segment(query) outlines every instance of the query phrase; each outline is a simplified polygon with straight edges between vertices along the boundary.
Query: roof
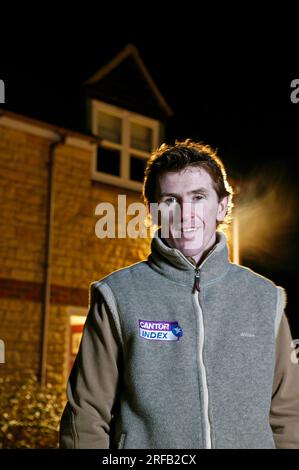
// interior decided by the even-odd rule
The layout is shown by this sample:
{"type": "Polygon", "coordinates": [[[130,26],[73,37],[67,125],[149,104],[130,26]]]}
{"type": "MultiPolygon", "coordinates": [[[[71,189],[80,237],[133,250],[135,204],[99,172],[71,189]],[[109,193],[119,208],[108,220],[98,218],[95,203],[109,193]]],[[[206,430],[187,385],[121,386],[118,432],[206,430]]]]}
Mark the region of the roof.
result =
{"type": "Polygon", "coordinates": [[[0,125],[21,129],[34,134],[43,137],[51,139],[55,138],[56,136],[67,137],[71,138],[75,141],[84,141],[88,144],[98,144],[102,140],[97,137],[87,133],[76,132],[70,129],[55,125],[17,113],[9,111],[1,107],[0,108],[0,125]]]}
{"type": "Polygon", "coordinates": [[[165,119],[173,115],[173,111],[162,95],[141,58],[138,50],[134,44],[128,44],[125,48],[114,57],[111,61],[101,68],[84,83],[87,95],[101,100],[156,119],[165,119]]]}

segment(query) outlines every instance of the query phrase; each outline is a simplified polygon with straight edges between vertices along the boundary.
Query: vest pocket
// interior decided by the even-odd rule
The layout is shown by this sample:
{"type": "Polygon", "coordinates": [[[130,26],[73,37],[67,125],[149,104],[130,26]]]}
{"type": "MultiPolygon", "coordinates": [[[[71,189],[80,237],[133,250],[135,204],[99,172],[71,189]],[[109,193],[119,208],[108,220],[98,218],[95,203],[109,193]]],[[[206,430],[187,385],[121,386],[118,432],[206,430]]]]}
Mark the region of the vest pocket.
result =
{"type": "Polygon", "coordinates": [[[126,433],[121,433],[121,435],[117,445],[117,449],[123,449],[124,447],[126,437],[126,433]]]}

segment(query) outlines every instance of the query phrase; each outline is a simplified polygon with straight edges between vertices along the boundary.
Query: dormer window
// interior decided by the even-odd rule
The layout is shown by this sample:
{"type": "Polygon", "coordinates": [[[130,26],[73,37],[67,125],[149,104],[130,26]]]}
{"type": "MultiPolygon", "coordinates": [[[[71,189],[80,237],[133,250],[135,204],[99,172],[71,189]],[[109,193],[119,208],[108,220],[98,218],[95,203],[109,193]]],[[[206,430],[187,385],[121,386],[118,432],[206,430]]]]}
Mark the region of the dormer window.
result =
{"type": "Polygon", "coordinates": [[[92,108],[92,127],[93,133],[102,140],[98,147],[93,163],[93,178],[105,182],[137,190],[141,190],[146,163],[151,153],[159,144],[159,121],[130,111],[95,100],[92,100],[91,104],[92,108]]]}

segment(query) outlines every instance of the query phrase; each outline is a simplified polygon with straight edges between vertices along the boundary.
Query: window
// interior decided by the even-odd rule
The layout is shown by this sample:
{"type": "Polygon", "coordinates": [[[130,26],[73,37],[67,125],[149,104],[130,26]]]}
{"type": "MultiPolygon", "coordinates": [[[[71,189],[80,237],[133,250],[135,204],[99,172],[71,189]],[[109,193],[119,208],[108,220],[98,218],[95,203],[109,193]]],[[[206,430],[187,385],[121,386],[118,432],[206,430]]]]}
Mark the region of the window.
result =
{"type": "Polygon", "coordinates": [[[97,117],[97,134],[100,138],[116,143],[121,144],[121,118],[98,110],[97,117]]]}
{"type": "Polygon", "coordinates": [[[113,175],[120,176],[120,151],[116,149],[104,147],[105,146],[99,146],[97,150],[97,154],[96,171],[98,172],[102,172],[113,175]]]}
{"type": "Polygon", "coordinates": [[[70,328],[69,333],[68,361],[67,368],[67,375],[69,375],[75,360],[76,356],[78,352],[83,332],[84,325],[86,320],[86,315],[71,314],[69,318],[70,318],[69,327],[70,328]]]}
{"type": "Polygon", "coordinates": [[[101,102],[92,100],[92,132],[102,140],[93,159],[92,173],[93,179],[137,190],[141,190],[144,172],[147,161],[151,153],[159,144],[158,140],[159,130],[159,121],[101,102]]]}
{"type": "Polygon", "coordinates": [[[131,147],[139,150],[147,152],[151,152],[152,150],[153,133],[151,128],[144,125],[141,125],[135,122],[131,122],[131,131],[130,135],[131,141],[131,147]]]}
{"type": "Polygon", "coordinates": [[[130,159],[130,179],[135,181],[139,181],[142,182],[143,180],[144,171],[146,166],[146,161],[145,159],[136,157],[132,155],[130,159]]]}

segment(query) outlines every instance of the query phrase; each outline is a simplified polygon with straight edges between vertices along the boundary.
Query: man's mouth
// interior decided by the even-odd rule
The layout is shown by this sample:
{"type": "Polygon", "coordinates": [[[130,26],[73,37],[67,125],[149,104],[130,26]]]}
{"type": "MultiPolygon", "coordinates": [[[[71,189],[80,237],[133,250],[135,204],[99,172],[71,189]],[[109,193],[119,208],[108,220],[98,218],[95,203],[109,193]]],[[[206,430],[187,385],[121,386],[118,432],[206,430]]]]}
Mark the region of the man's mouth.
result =
{"type": "Polygon", "coordinates": [[[197,230],[200,228],[198,227],[191,227],[187,228],[181,228],[181,231],[184,233],[192,232],[197,230]]]}

